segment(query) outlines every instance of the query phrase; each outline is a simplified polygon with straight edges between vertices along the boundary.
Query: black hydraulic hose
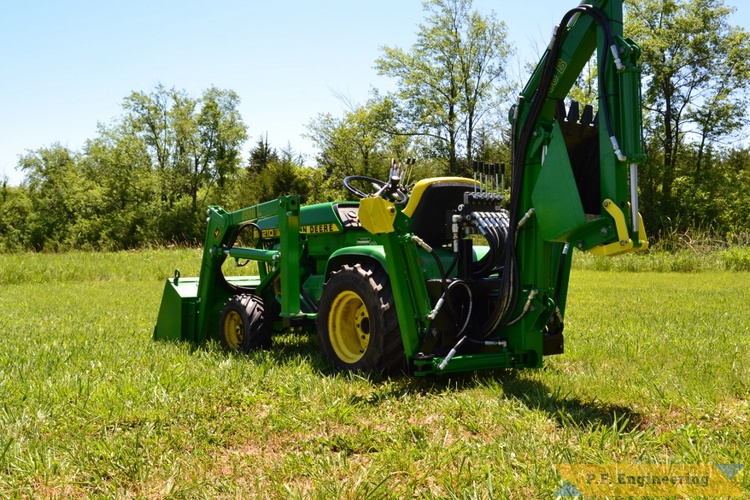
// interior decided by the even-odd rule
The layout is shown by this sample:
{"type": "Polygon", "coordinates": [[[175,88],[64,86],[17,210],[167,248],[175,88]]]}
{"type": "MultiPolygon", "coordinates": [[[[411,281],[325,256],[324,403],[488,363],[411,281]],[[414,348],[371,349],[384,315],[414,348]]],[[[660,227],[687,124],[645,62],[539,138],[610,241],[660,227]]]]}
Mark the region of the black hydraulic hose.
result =
{"type": "Polygon", "coordinates": [[[472,272],[473,276],[479,278],[488,276],[499,269],[502,256],[500,250],[504,241],[502,235],[501,228],[495,221],[481,217],[479,213],[473,213],[472,217],[478,221],[478,225],[481,227],[483,236],[487,239],[489,249],[487,254],[477,261],[473,267],[472,272]]]}
{"type": "MultiPolygon", "coordinates": [[[[488,275],[488,262],[490,257],[489,252],[479,260],[472,265],[472,277],[482,277],[488,275]]],[[[488,246],[492,244],[488,239],[488,246]]]]}
{"type": "Polygon", "coordinates": [[[462,280],[458,279],[451,282],[448,286],[448,292],[449,294],[451,289],[460,284],[466,291],[468,298],[468,310],[463,324],[458,332],[455,336],[461,336],[469,325],[472,313],[473,307],[473,295],[471,289],[467,283],[462,280]]]}
{"type": "Polygon", "coordinates": [[[493,224],[492,227],[493,234],[496,241],[496,245],[493,249],[493,256],[492,263],[491,272],[497,271],[500,266],[500,262],[503,255],[501,251],[504,241],[502,232],[501,227],[496,224],[493,224]]]}
{"type": "Polygon", "coordinates": [[[441,278],[441,281],[443,292],[440,298],[444,300],[449,312],[455,317],[456,316],[454,308],[449,295],[449,286],[447,280],[447,275],[444,269],[444,267],[440,258],[433,248],[426,244],[422,248],[429,251],[436,263],[438,267],[441,278]]]}
{"type": "MultiPolygon", "coordinates": [[[[583,5],[579,7],[587,14],[593,17],[604,31],[607,41],[609,47],[614,47],[616,43],[614,37],[608,18],[598,9],[590,5],[583,5]]],[[[606,91],[601,99],[602,103],[602,111],[604,115],[607,132],[610,138],[614,137],[614,131],[606,91]]],[[[599,71],[598,78],[600,89],[604,90],[606,87],[606,78],[605,71],[599,71]]],[[[609,51],[605,50],[602,56],[602,68],[606,68],[606,65],[609,58],[609,51]]]]}
{"type": "MultiPolygon", "coordinates": [[[[262,241],[262,231],[258,224],[254,222],[250,222],[248,225],[252,227],[253,233],[253,238],[252,240],[255,245],[255,235],[257,231],[258,241],[262,241]]],[[[256,248],[258,248],[258,246],[256,243],[256,248]]]]}

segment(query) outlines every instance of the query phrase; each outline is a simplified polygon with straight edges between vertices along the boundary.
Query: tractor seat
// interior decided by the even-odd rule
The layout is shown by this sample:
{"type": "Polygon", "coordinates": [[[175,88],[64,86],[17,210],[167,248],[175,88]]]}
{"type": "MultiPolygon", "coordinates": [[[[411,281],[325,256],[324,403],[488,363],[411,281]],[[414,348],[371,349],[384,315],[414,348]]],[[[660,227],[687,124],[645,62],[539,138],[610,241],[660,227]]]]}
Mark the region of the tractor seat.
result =
{"type": "Polygon", "coordinates": [[[450,231],[446,231],[447,213],[452,214],[464,201],[464,193],[478,189],[479,184],[471,179],[459,177],[440,177],[420,180],[415,185],[403,213],[412,219],[411,231],[431,246],[439,247],[451,243],[450,231]]]}

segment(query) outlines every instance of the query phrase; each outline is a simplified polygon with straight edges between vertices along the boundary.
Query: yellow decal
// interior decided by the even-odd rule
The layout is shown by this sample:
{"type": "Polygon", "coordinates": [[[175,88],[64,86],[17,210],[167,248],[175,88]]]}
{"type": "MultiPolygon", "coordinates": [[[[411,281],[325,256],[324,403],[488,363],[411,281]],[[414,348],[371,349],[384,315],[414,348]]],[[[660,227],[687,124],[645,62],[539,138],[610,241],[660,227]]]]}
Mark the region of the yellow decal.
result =
{"type": "MultiPolygon", "coordinates": [[[[302,226],[300,228],[300,233],[305,234],[320,234],[336,232],[340,231],[339,227],[333,223],[328,223],[326,224],[317,224],[302,226]]],[[[262,229],[262,238],[275,238],[280,236],[280,231],[278,228],[262,229]]]]}
{"type": "Polygon", "coordinates": [[[331,223],[326,224],[309,225],[300,227],[300,232],[307,234],[318,234],[323,233],[338,232],[339,230],[338,225],[331,223]]]}
{"type": "Polygon", "coordinates": [[[555,66],[556,73],[553,77],[550,86],[549,90],[548,95],[552,94],[556,88],[560,80],[560,78],[565,72],[567,68],[567,64],[563,59],[558,59],[558,60],[555,66]]]}
{"type": "Polygon", "coordinates": [[[274,228],[270,229],[263,229],[262,232],[262,238],[271,238],[280,236],[280,232],[277,228],[274,228]]]}
{"type": "Polygon", "coordinates": [[[736,473],[743,468],[738,464],[717,465],[695,464],[672,464],[668,465],[646,464],[560,464],[555,466],[567,482],[565,490],[557,493],[577,492],[575,496],[598,497],[632,497],[651,496],[699,497],[738,497],[743,495],[738,481],[732,481],[736,473]]]}

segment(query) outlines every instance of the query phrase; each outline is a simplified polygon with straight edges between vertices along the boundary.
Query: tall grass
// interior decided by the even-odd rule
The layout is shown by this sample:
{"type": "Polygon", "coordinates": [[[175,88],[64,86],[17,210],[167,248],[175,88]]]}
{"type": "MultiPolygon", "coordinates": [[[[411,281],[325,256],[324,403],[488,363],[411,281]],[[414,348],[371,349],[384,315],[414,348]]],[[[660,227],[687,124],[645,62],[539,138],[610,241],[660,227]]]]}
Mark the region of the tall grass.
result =
{"type": "Polygon", "coordinates": [[[0,254],[0,284],[51,283],[104,281],[130,281],[157,280],[173,276],[175,267],[179,267],[183,276],[197,276],[200,269],[201,259],[201,250],[184,248],[163,249],[152,250],[109,252],[92,252],[76,251],[64,253],[22,253],[0,254]]]}
{"type": "MultiPolygon", "coordinates": [[[[244,355],[224,352],[213,343],[201,347],[151,340],[164,279],[179,267],[184,276],[197,274],[201,254],[190,249],[163,251],[0,256],[0,497],[255,498],[552,498],[563,482],[554,465],[561,463],[750,463],[750,320],[746,304],[750,303],[750,273],[696,270],[691,273],[598,271],[577,266],[572,275],[566,320],[566,354],[547,358],[543,369],[482,372],[424,380],[336,373],[320,360],[315,338],[298,332],[277,337],[273,350],[244,355]]],[[[735,480],[750,494],[750,475],[743,471],[735,480]]]]}
{"type": "Polygon", "coordinates": [[[750,271],[750,247],[732,247],[728,248],[701,253],[688,249],[671,252],[649,250],[627,254],[610,258],[600,258],[584,252],[576,252],[573,259],[573,268],[602,271],[637,272],[665,272],[688,273],[724,271],[746,272],[750,271]]]}
{"type": "Polygon", "coordinates": [[[677,272],[750,271],[750,234],[740,233],[718,237],[714,232],[700,229],[689,229],[683,232],[672,230],[664,234],[660,234],[658,240],[652,241],[649,250],[636,252],[613,258],[601,259],[587,253],[577,253],[574,262],[575,268],[606,271],[645,272],[677,272]]]}

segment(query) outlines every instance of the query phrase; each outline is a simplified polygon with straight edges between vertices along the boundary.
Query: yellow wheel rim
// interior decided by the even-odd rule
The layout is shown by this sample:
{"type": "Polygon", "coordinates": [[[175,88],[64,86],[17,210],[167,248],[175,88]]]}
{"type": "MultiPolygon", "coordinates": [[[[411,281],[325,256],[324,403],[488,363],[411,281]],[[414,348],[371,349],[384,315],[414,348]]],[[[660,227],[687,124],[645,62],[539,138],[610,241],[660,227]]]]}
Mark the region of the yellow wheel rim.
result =
{"type": "Polygon", "coordinates": [[[232,349],[239,349],[242,343],[244,336],[244,326],[242,318],[237,311],[232,310],[226,314],[223,326],[223,331],[224,339],[228,347],[232,349]]]}
{"type": "Polygon", "coordinates": [[[370,340],[370,323],[368,311],[364,303],[358,294],[352,291],[344,291],[336,296],[332,303],[330,313],[328,317],[328,332],[331,345],[336,355],[341,361],[351,364],[355,363],[361,359],[366,351],[370,340]]]}

